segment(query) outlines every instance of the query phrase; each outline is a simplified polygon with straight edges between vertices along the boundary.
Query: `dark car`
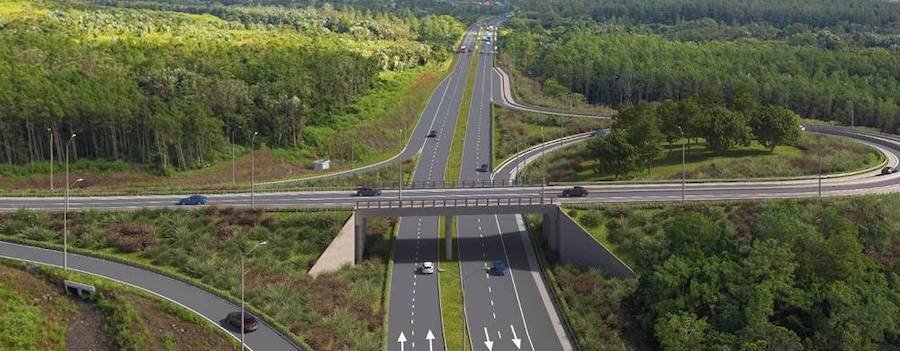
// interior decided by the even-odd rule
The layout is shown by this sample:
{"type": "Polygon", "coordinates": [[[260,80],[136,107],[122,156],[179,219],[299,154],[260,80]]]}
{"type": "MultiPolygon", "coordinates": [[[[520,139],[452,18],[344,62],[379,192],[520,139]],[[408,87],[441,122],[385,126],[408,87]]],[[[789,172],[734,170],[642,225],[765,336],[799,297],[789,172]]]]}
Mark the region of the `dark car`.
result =
{"type": "Polygon", "coordinates": [[[427,135],[428,138],[432,138],[437,137],[438,134],[436,130],[431,130],[427,135]]]}
{"type": "Polygon", "coordinates": [[[496,276],[505,276],[505,274],[508,268],[505,262],[501,260],[497,260],[489,270],[489,274],[496,276]]]}
{"type": "Polygon", "coordinates": [[[483,164],[477,168],[476,171],[481,172],[489,172],[490,170],[489,166],[487,164],[483,164]]]}
{"type": "MultiPolygon", "coordinates": [[[[250,314],[245,312],[244,317],[244,332],[251,332],[257,330],[259,325],[257,320],[254,316],[250,314]]],[[[241,312],[230,312],[227,317],[227,322],[232,326],[240,330],[241,326],[241,312]]]]}
{"type": "Polygon", "coordinates": [[[884,167],[881,172],[882,175],[887,175],[892,174],[897,172],[897,169],[894,167],[884,167]]]}
{"type": "Polygon", "coordinates": [[[208,200],[207,197],[200,195],[192,195],[190,196],[182,199],[178,201],[177,205],[206,205],[208,200]]]}
{"type": "Polygon", "coordinates": [[[582,197],[587,196],[589,192],[586,188],[579,186],[575,186],[575,187],[568,189],[563,190],[561,194],[562,197],[582,197]]]}
{"type": "Polygon", "coordinates": [[[383,192],[379,189],[368,187],[362,186],[364,187],[359,187],[357,191],[357,196],[380,196],[383,192]]]}

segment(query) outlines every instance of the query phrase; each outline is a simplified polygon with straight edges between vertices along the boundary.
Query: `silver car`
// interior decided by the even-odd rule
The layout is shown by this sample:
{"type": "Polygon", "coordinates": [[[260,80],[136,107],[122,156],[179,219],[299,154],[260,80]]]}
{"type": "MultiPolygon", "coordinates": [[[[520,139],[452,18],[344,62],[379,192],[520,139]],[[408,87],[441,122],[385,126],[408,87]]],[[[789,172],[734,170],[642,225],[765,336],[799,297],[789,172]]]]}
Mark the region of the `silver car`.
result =
{"type": "Polygon", "coordinates": [[[433,262],[424,262],[420,268],[420,272],[423,274],[433,274],[435,270],[433,262]]]}

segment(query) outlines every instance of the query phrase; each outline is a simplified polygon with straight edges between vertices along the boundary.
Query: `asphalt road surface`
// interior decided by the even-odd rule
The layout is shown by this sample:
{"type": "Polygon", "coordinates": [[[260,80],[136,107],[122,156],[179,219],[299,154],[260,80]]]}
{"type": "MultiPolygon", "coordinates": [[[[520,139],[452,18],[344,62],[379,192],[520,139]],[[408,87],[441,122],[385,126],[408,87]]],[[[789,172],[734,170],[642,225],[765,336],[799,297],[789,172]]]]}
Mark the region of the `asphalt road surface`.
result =
{"type": "MultiPolygon", "coordinates": [[[[438,217],[405,217],[400,219],[398,232],[394,241],[392,270],[388,314],[388,350],[445,350],[437,274],[420,274],[418,268],[425,262],[439,262],[438,217]]],[[[424,145],[413,176],[414,182],[441,181],[444,176],[459,110],[466,84],[472,53],[461,54],[448,78],[434,94],[428,104],[435,116],[430,118],[432,122],[428,128],[417,128],[416,133],[424,138],[432,129],[438,133],[436,137],[424,139],[424,145]]],[[[477,25],[469,28],[462,44],[471,48],[477,36],[477,25]]]]}
{"type": "MultiPolygon", "coordinates": [[[[551,351],[564,350],[563,344],[571,345],[561,327],[555,328],[550,316],[559,317],[555,307],[546,292],[537,288],[544,285],[527,234],[519,225],[518,215],[457,216],[459,244],[458,250],[463,284],[464,300],[468,331],[473,350],[541,350],[551,351]],[[508,272],[502,276],[489,273],[490,267],[500,261],[508,267],[508,272]]],[[[477,69],[471,107],[468,118],[461,169],[460,180],[490,181],[492,172],[481,172],[476,169],[483,165],[492,168],[492,121],[491,106],[496,87],[493,67],[492,42],[484,41],[477,69]]]]}

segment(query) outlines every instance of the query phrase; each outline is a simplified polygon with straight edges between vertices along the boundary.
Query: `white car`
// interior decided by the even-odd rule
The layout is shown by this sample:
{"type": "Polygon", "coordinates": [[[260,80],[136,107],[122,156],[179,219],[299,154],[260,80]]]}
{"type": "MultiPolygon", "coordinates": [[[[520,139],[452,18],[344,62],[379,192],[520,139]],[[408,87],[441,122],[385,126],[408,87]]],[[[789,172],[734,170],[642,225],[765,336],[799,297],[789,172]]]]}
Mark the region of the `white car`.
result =
{"type": "Polygon", "coordinates": [[[424,262],[422,266],[420,268],[420,272],[423,274],[433,274],[435,270],[433,262],[424,262]]]}

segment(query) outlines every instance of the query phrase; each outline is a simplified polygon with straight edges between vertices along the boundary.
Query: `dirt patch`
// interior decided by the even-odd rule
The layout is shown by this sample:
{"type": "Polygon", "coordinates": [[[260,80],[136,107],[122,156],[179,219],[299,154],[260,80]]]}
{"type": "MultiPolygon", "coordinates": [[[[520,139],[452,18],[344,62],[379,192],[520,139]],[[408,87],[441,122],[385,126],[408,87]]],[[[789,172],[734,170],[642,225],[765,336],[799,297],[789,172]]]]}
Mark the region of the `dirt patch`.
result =
{"type": "Polygon", "coordinates": [[[76,301],[77,311],[69,316],[66,346],[66,351],[103,351],[112,350],[109,338],[106,334],[103,326],[105,318],[102,313],[92,306],[86,303],[80,301],[76,301]]]}
{"type": "Polygon", "coordinates": [[[238,350],[227,339],[214,331],[212,327],[185,320],[167,312],[164,305],[143,297],[129,294],[126,299],[133,307],[151,335],[146,346],[148,351],[198,350],[238,350]]]}

